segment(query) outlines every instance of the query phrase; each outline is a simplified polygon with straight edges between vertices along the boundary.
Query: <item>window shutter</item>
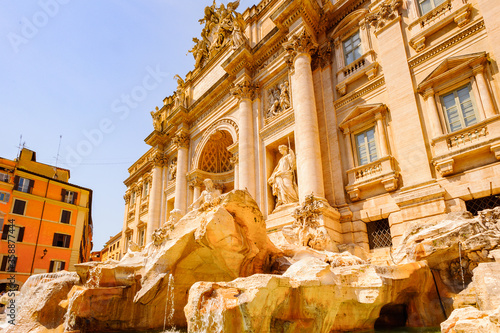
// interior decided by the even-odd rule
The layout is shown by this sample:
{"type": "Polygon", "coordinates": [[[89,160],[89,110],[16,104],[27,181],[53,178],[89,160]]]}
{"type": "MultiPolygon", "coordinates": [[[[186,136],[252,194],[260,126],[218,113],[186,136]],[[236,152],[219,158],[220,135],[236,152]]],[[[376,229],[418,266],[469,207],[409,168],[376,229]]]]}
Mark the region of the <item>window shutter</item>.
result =
{"type": "Polygon", "coordinates": [[[52,259],[50,262],[49,268],[49,272],[53,272],[54,262],[52,259]]]}
{"type": "Polygon", "coordinates": [[[19,180],[20,177],[17,175],[14,177],[14,189],[18,190],[19,180]]]}
{"type": "Polygon", "coordinates": [[[34,184],[34,180],[29,180],[28,193],[32,193],[33,188],[34,184]]]}
{"type": "Polygon", "coordinates": [[[65,201],[66,193],[67,192],[66,189],[63,188],[61,191],[61,201],[65,202],[63,201],[65,201]]]}
{"type": "Polygon", "coordinates": [[[10,193],[6,193],[5,196],[5,202],[8,202],[10,198],[10,193]]]}
{"type": "Polygon", "coordinates": [[[55,233],[53,237],[53,241],[52,246],[57,246],[57,241],[59,234],[55,233]]]}
{"type": "Polygon", "coordinates": [[[0,271],[6,271],[7,262],[8,258],[8,256],[4,255],[2,259],[1,268],[0,266],[0,271]]]}
{"type": "Polygon", "coordinates": [[[8,260],[8,266],[7,270],[11,272],[15,272],[16,270],[17,257],[10,257],[10,260],[8,260]]]}
{"type": "Polygon", "coordinates": [[[61,270],[64,270],[65,268],[65,262],[61,262],[61,270]]]}
{"type": "Polygon", "coordinates": [[[64,243],[64,247],[68,248],[70,247],[70,243],[71,237],[70,235],[65,235],[64,243]]]}
{"type": "Polygon", "coordinates": [[[19,230],[18,234],[18,238],[17,240],[18,242],[22,242],[23,240],[24,235],[25,227],[20,227],[19,230]]]}
{"type": "Polygon", "coordinates": [[[2,239],[4,240],[8,238],[8,235],[10,226],[9,224],[5,224],[3,227],[2,235],[2,239]]]}
{"type": "Polygon", "coordinates": [[[72,204],[76,204],[77,196],[78,198],[78,193],[74,192],[73,195],[73,200],[72,204]]]}

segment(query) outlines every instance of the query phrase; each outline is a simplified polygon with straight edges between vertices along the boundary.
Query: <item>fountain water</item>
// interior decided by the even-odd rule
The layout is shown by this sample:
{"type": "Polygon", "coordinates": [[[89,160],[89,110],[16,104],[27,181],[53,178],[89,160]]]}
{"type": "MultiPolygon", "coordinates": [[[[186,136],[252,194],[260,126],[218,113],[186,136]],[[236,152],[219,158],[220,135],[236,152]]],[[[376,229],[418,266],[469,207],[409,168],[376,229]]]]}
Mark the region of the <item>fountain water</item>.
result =
{"type": "Polygon", "coordinates": [[[174,314],[175,309],[174,308],[174,277],[171,273],[169,275],[166,300],[165,305],[165,314],[163,326],[163,330],[165,331],[167,325],[172,327],[172,322],[174,314]],[[168,317],[167,314],[167,310],[168,312],[168,317]]]}
{"type": "Polygon", "coordinates": [[[90,267],[88,280],[86,282],[86,287],[91,288],[97,288],[100,286],[100,282],[102,275],[102,266],[100,265],[95,265],[95,266],[91,268],[90,267]]]}

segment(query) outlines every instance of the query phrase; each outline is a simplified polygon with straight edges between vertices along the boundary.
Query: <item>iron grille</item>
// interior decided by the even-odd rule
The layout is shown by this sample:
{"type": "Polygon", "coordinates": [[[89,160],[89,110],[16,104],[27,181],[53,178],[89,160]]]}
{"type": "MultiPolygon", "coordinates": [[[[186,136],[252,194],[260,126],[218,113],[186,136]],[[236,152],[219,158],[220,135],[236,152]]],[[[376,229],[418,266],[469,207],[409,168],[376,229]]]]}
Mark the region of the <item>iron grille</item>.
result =
{"type": "Polygon", "coordinates": [[[392,247],[392,240],[389,223],[387,218],[367,223],[367,230],[370,250],[371,249],[388,247],[392,247]]]}
{"type": "Polygon", "coordinates": [[[474,215],[477,215],[478,212],[483,210],[486,209],[491,209],[495,207],[500,206],[500,196],[496,196],[493,195],[485,197],[476,199],[469,200],[465,202],[467,211],[468,211],[474,215]]]}

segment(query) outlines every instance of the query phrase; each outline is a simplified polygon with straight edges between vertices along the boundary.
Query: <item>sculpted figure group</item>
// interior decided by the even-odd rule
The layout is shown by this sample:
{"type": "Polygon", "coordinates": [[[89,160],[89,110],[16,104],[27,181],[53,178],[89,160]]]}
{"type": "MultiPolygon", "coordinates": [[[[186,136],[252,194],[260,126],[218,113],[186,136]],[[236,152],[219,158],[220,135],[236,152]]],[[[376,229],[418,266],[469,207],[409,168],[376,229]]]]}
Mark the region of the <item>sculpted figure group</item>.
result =
{"type": "Polygon", "coordinates": [[[270,108],[269,109],[266,116],[269,118],[270,117],[278,115],[281,112],[291,107],[289,87],[288,81],[285,81],[279,85],[279,88],[277,87],[270,92],[269,97],[270,108]]]}
{"type": "Polygon", "coordinates": [[[202,67],[208,59],[218,52],[228,41],[235,50],[237,48],[247,40],[243,33],[244,27],[244,20],[241,14],[236,12],[239,5],[239,0],[227,3],[227,7],[222,3],[218,9],[214,0],[213,5],[205,7],[204,18],[199,20],[200,24],[206,24],[201,33],[202,39],[192,38],[195,44],[190,51],[195,59],[195,68],[202,67]]]}

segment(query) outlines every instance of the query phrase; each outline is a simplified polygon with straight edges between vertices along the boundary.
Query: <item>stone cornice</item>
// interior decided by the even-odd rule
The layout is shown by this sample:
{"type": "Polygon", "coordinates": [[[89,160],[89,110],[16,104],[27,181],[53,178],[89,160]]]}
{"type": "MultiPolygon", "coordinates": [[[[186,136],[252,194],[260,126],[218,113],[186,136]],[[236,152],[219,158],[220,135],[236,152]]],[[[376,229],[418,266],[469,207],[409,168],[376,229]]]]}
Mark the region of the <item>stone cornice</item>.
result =
{"type": "Polygon", "coordinates": [[[320,32],[319,31],[320,22],[323,10],[315,0],[288,0],[283,3],[275,12],[271,17],[274,23],[281,29],[287,30],[294,22],[301,18],[302,18],[306,25],[316,33],[320,32]]]}
{"type": "Polygon", "coordinates": [[[334,103],[334,108],[337,109],[359,98],[369,92],[381,86],[385,85],[385,79],[382,75],[374,79],[367,84],[356,90],[338,99],[334,103]]]}
{"type": "Polygon", "coordinates": [[[366,19],[371,25],[375,27],[375,35],[379,34],[389,26],[396,22],[400,17],[398,10],[402,4],[402,0],[384,0],[378,2],[374,4],[369,13],[366,17],[366,19]]]}

